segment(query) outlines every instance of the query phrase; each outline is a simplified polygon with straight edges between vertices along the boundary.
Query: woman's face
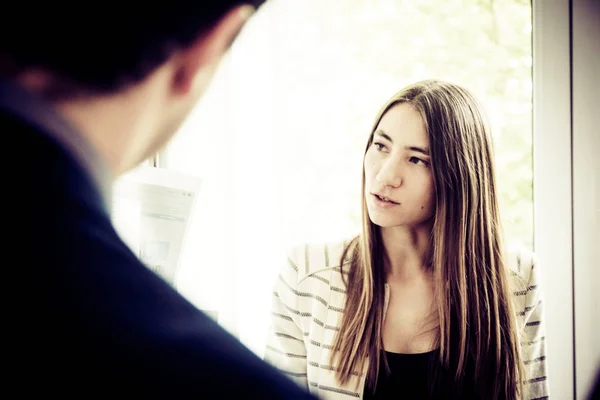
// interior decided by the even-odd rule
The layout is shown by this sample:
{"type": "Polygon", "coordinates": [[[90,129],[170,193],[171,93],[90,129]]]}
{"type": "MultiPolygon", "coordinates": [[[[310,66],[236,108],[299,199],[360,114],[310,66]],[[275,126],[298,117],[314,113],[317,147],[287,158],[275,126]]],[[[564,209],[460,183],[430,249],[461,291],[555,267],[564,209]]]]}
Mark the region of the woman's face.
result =
{"type": "Polygon", "coordinates": [[[383,115],[374,133],[373,140],[366,153],[364,162],[365,184],[365,199],[371,222],[383,228],[403,227],[414,227],[430,219],[433,214],[435,201],[432,170],[430,166],[429,141],[423,120],[418,112],[409,104],[403,103],[393,106],[383,115]]]}

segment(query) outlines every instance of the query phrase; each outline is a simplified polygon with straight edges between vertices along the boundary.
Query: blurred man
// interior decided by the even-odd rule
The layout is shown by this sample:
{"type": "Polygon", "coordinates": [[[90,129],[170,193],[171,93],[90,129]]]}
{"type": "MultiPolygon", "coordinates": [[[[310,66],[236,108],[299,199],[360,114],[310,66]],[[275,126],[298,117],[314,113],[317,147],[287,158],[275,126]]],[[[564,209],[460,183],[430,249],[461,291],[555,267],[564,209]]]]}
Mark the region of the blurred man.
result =
{"type": "Polygon", "coordinates": [[[158,151],[172,136],[207,87],[219,63],[254,10],[263,1],[185,1],[173,0],[149,7],[149,2],[134,5],[108,1],[80,5],[58,1],[35,4],[20,2],[3,6],[0,41],[0,127],[13,168],[5,167],[5,185],[12,194],[4,197],[9,243],[4,246],[15,261],[5,269],[4,280],[9,295],[5,359],[10,371],[4,380],[9,386],[18,385],[20,394],[41,394],[83,398],[111,395],[172,398],[310,398],[291,381],[259,359],[142,264],[119,237],[111,223],[109,208],[112,180],[158,151]]]}

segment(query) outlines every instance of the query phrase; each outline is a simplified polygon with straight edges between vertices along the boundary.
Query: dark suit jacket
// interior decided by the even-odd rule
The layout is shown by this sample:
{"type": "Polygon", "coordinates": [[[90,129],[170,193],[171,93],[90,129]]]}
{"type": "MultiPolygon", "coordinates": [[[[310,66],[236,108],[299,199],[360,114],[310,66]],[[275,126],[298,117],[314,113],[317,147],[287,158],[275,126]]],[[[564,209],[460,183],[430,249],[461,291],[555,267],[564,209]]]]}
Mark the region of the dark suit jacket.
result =
{"type": "Polygon", "coordinates": [[[12,157],[3,192],[9,241],[3,246],[12,262],[6,264],[4,278],[5,293],[9,293],[5,323],[5,349],[3,360],[9,371],[4,373],[5,388],[16,385],[20,394],[38,394],[82,398],[105,396],[145,398],[211,398],[312,399],[286,377],[264,362],[180,295],[168,284],[144,266],[117,235],[95,181],[66,149],[32,125],[0,109],[0,131],[5,142],[5,159],[12,157]]]}

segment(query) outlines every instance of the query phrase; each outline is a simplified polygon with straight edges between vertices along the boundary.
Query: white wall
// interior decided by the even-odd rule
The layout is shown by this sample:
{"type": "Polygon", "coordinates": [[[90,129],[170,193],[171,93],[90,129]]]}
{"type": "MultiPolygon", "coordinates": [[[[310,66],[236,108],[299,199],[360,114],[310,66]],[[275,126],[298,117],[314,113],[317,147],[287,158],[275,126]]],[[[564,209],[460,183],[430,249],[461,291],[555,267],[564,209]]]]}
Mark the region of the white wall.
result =
{"type": "Polygon", "coordinates": [[[597,370],[600,366],[600,209],[600,0],[572,0],[572,108],[573,200],[573,233],[574,295],[575,367],[576,399],[586,399],[597,370]]]}

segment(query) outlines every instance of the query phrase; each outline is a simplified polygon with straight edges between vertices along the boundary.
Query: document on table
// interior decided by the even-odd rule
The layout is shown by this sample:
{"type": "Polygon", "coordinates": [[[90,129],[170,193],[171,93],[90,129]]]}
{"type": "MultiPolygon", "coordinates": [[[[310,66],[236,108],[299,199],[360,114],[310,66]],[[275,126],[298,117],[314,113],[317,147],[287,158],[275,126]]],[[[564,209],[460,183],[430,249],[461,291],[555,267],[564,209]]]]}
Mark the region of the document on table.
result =
{"type": "Polygon", "coordinates": [[[186,233],[198,194],[201,182],[199,178],[188,176],[162,168],[149,167],[144,165],[137,168],[119,178],[115,183],[113,189],[113,222],[120,235],[135,254],[150,268],[170,283],[174,282],[183,247],[185,243],[186,233]]]}

